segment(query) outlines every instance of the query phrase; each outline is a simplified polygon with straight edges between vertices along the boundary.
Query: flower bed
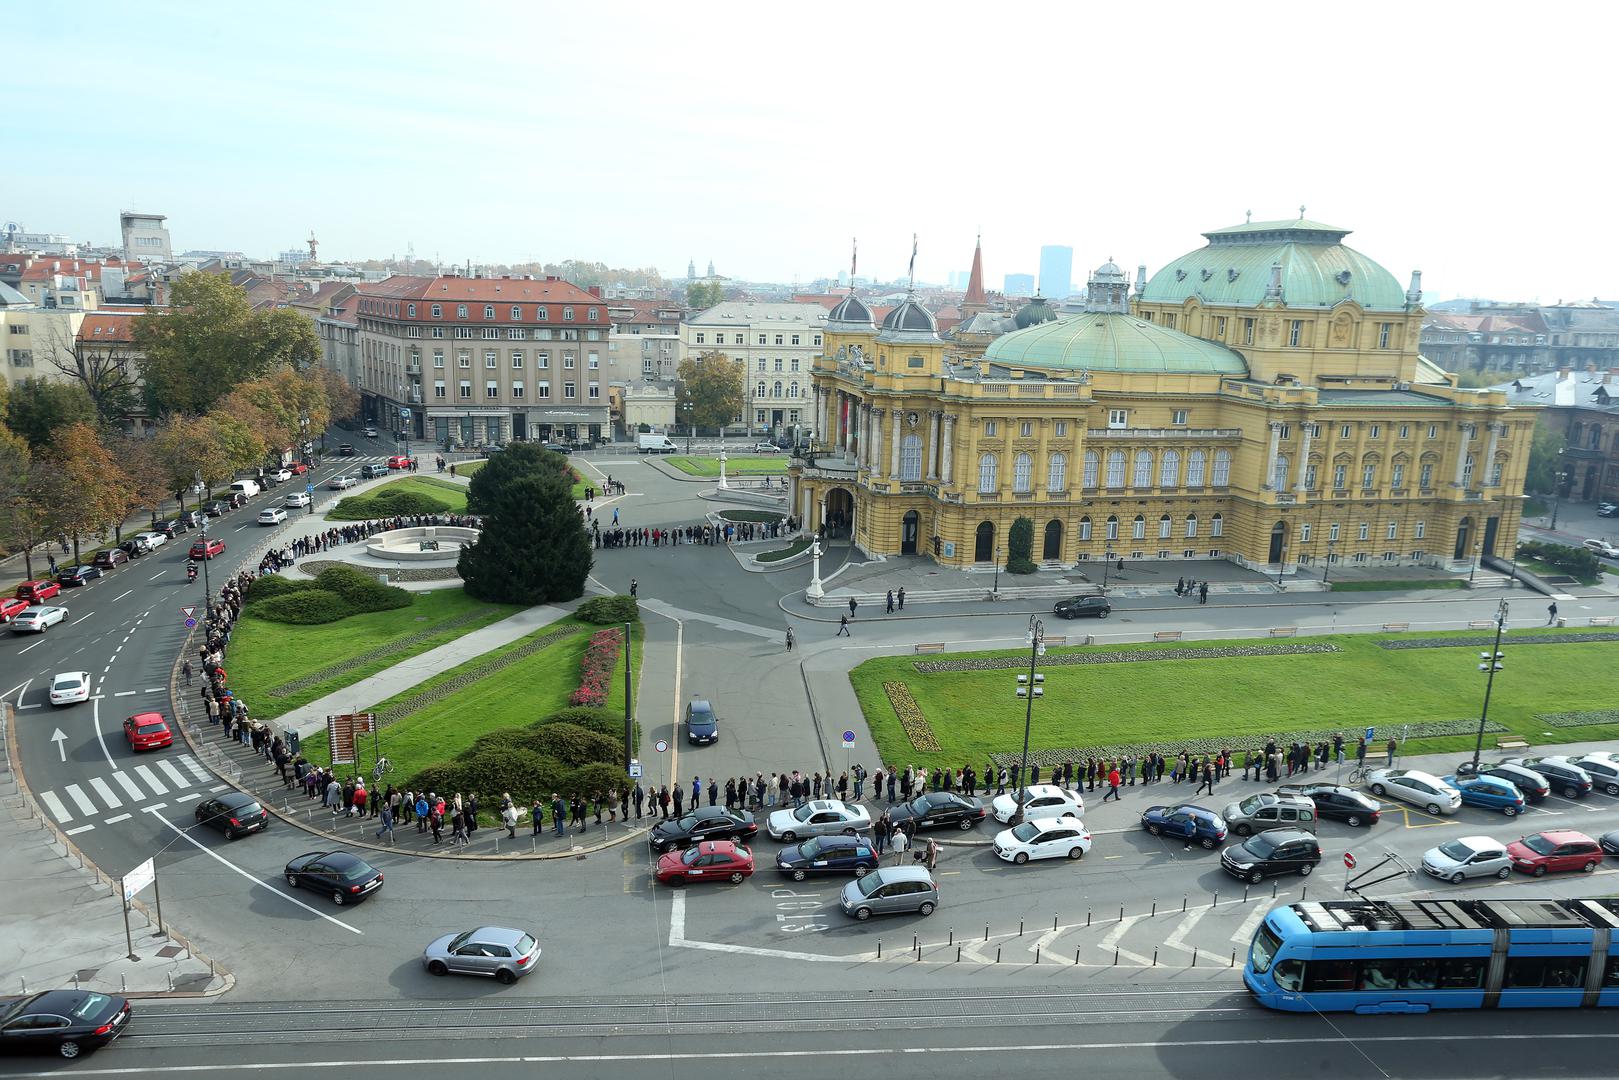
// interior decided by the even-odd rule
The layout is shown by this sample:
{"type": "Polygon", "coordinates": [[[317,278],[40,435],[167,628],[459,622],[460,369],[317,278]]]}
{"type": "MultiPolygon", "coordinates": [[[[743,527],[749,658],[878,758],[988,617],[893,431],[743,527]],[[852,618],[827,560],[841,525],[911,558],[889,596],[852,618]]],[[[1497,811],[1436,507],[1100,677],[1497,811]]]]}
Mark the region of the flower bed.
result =
{"type": "MultiPolygon", "coordinates": [[[[1493,631],[1484,631],[1473,635],[1435,638],[1408,638],[1381,640],[1376,643],[1383,649],[1405,649],[1489,646],[1493,641],[1493,631]]],[[[1525,635],[1509,634],[1502,637],[1502,645],[1560,644],[1619,640],[1619,631],[1599,632],[1525,635]]]]}
{"type": "Polygon", "coordinates": [[[1613,724],[1619,724],[1619,710],[1582,711],[1544,714],[1535,714],[1535,719],[1549,727],[1558,728],[1580,727],[1613,724]]]}
{"type": "MultiPolygon", "coordinates": [[[[1332,653],[1340,652],[1338,646],[1328,643],[1265,644],[1114,651],[1095,651],[1050,653],[1039,661],[1039,667],[1087,664],[1101,664],[1152,661],[1332,653]]],[[[915,662],[914,667],[918,673],[924,674],[1017,668],[1027,667],[1027,656],[1010,656],[915,662]]]]}
{"type": "Polygon", "coordinates": [[[911,743],[919,752],[937,752],[941,749],[927,720],[904,682],[884,682],[883,688],[911,743]]]}
{"type": "Polygon", "coordinates": [[[593,633],[581,659],[581,672],[580,683],[569,699],[571,705],[597,707],[605,704],[610,690],[610,684],[621,646],[622,634],[618,629],[608,629],[593,633]]]}

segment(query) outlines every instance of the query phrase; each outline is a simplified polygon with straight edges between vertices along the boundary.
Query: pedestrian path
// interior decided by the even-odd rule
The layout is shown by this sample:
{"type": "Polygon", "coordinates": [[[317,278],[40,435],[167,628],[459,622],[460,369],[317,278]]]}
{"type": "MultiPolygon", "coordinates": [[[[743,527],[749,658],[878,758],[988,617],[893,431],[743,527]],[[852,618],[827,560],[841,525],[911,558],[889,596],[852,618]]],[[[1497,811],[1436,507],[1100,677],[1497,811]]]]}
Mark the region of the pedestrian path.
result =
{"type": "Polygon", "coordinates": [[[205,791],[220,791],[227,785],[211,783],[217,779],[188,752],[135,764],[126,769],[119,768],[53,789],[37,791],[37,798],[58,824],[64,826],[66,835],[73,836],[95,829],[98,824],[110,825],[128,819],[134,811],[153,811],[199,799],[205,791]]]}

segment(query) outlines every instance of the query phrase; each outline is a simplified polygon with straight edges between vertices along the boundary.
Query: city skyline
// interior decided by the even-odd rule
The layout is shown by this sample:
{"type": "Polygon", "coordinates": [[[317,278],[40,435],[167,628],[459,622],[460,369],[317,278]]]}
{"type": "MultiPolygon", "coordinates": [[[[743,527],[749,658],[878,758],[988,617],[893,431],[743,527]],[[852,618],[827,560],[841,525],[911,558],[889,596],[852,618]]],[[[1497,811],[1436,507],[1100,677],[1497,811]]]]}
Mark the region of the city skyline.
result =
{"type": "Polygon", "coordinates": [[[253,47],[179,3],[157,3],[141,21],[104,19],[68,26],[35,9],[14,18],[13,45],[49,70],[79,74],[13,86],[13,144],[29,148],[0,167],[5,221],[111,244],[119,209],[167,214],[176,249],[234,249],[269,258],[316,233],[330,262],[415,255],[450,266],[586,259],[682,279],[688,259],[745,280],[806,283],[847,269],[851,240],[859,238],[861,276],[900,279],[918,233],[917,280],[941,282],[965,265],[981,232],[987,281],[1036,269],[1041,245],[1072,246],[1074,285],[1105,259],[1151,271],[1202,245],[1205,230],[1305,215],[1351,230],[1347,241],[1402,279],[1421,268],[1430,299],[1472,295],[1549,302],[1612,294],[1601,255],[1619,228],[1587,208],[1607,201],[1598,170],[1549,170],[1544,153],[1459,154],[1444,150],[1477,131],[1487,147],[1499,130],[1527,131],[1544,147],[1567,145],[1585,131],[1579,109],[1546,110],[1520,87],[1555,79],[1562,101],[1598,100],[1601,32],[1564,36],[1554,24],[1517,27],[1511,81],[1474,60],[1494,32],[1490,5],[1462,24],[1443,13],[1376,4],[1354,25],[1282,5],[1247,4],[1239,43],[1220,12],[1180,11],[1174,40],[1132,38],[1128,13],[1103,8],[1045,13],[1047,32],[998,53],[969,48],[949,18],[916,21],[905,10],[858,10],[860,32],[840,40],[835,60],[818,30],[802,31],[782,12],[720,7],[698,28],[642,6],[627,9],[650,32],[610,39],[590,14],[466,5],[458,22],[426,19],[426,5],[405,3],[383,24],[349,8],[253,26],[253,47]],[[962,66],[1033,101],[1059,100],[1039,140],[989,139],[940,180],[917,141],[888,141],[896,116],[909,116],[937,142],[965,130],[1008,130],[1020,120],[981,95],[937,94],[916,87],[953,82],[962,66]],[[1330,41],[1350,84],[1324,66],[1317,86],[1256,70],[1240,77],[1216,43],[1283,58],[1303,34],[1330,41]],[[127,83],[129,57],[190,77],[134,99],[140,123],[98,119],[127,83]],[[1073,39],[1118,41],[1077,77],[1064,61],[1073,39]],[[1389,69],[1386,42],[1397,24],[1401,42],[1445,41],[1389,69]],[[828,151],[858,147],[861,167],[844,174],[814,166],[828,151]],[[926,61],[923,80],[889,62],[895,40],[926,61]],[[1021,154],[1049,180],[1040,200],[1030,199],[1021,154]],[[729,45],[723,66],[689,62],[719,41],[729,45]],[[1219,124],[1185,111],[1187,95],[1218,109],[1219,124]],[[862,71],[853,105],[837,74],[862,71]],[[1094,102],[1129,102],[1128,116],[1094,102]],[[1166,138],[1172,124],[1197,137],[1166,138]],[[63,169],[93,157],[102,167],[63,169]]]}

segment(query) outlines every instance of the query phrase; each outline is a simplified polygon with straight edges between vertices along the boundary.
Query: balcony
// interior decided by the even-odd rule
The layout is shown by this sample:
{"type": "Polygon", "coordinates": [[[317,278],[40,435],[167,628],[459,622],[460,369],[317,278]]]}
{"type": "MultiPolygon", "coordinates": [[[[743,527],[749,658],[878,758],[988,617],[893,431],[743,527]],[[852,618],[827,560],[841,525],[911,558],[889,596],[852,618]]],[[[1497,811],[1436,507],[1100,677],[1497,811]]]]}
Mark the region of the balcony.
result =
{"type": "Polygon", "coordinates": [[[1091,439],[1122,440],[1186,440],[1215,441],[1241,441],[1242,429],[1184,429],[1180,428],[1158,429],[1105,428],[1087,430],[1087,437],[1091,439]]]}

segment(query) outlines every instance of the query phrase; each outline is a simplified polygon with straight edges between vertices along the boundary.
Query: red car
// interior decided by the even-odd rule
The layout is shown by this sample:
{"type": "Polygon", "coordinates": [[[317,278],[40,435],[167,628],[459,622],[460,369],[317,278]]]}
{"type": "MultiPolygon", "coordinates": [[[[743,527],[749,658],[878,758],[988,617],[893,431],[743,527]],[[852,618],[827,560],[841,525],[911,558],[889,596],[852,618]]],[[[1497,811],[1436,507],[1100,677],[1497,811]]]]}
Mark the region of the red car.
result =
{"type": "Polygon", "coordinates": [[[718,841],[704,841],[682,850],[671,851],[661,856],[656,869],[656,880],[675,886],[683,885],[692,880],[721,880],[739,884],[754,872],[754,858],[748,848],[733,841],[722,840],[718,841]]]}
{"type": "Polygon", "coordinates": [[[16,598],[33,603],[37,603],[60,594],[61,587],[57,582],[45,580],[33,580],[23,582],[17,586],[15,593],[16,598]]]}
{"type": "Polygon", "coordinates": [[[296,475],[302,475],[308,472],[308,466],[301,462],[295,462],[286,466],[289,471],[296,475]]]}
{"type": "Polygon", "coordinates": [[[172,746],[173,736],[165,718],[161,713],[149,712],[128,717],[124,723],[124,732],[131,748],[138,751],[172,746]]]}
{"type": "Polygon", "coordinates": [[[1530,835],[1507,845],[1506,849],[1515,869],[1539,877],[1551,872],[1574,871],[1592,872],[1603,862],[1604,854],[1597,842],[1581,832],[1570,830],[1549,830],[1530,835]]]}
{"type": "Polygon", "coordinates": [[[410,465],[410,457],[399,455],[395,455],[388,459],[387,464],[389,469],[408,469],[410,465]]]}
{"type": "Polygon", "coordinates": [[[223,541],[213,538],[205,540],[199,540],[191,545],[188,556],[193,559],[202,558],[210,559],[225,552],[225,545],[223,541]]]}
{"type": "Polygon", "coordinates": [[[23,610],[30,606],[27,600],[13,597],[0,599],[0,623],[8,622],[23,610]]]}

